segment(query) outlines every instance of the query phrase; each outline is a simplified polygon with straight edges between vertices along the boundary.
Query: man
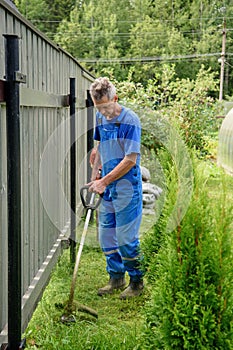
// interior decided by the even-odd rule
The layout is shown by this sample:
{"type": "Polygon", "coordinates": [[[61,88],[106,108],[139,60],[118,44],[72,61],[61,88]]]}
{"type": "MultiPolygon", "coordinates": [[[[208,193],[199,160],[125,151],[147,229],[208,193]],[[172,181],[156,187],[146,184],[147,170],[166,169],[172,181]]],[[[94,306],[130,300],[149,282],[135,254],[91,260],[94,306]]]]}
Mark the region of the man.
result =
{"type": "Polygon", "coordinates": [[[99,234],[100,244],[106,258],[107,270],[110,276],[109,283],[98,291],[98,295],[112,294],[114,290],[124,289],[126,284],[125,277],[125,272],[129,272],[130,280],[129,286],[121,293],[120,298],[124,299],[140,295],[143,289],[142,271],[140,270],[139,231],[142,213],[142,182],[140,170],[140,142],[141,130],[139,118],[133,111],[119,104],[115,87],[106,77],[102,77],[95,80],[90,87],[90,91],[93,102],[97,110],[96,117],[96,124],[94,138],[98,143],[93,168],[89,191],[104,195],[99,210],[99,234]],[[99,170],[102,166],[102,176],[99,180],[99,170]]]}

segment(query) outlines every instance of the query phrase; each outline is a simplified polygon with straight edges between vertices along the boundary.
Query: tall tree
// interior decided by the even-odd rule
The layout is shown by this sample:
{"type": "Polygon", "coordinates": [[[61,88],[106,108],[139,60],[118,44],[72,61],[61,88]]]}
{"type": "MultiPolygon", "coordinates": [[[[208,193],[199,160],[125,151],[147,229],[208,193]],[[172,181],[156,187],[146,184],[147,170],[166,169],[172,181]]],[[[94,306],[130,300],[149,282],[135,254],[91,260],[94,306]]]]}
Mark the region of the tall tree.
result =
{"type": "Polygon", "coordinates": [[[73,8],[76,1],[74,0],[53,0],[55,1],[47,0],[16,0],[15,3],[21,13],[29,20],[40,30],[47,34],[51,39],[53,39],[58,27],[60,23],[63,19],[68,19],[71,11],[73,8]]]}
{"type": "Polygon", "coordinates": [[[94,65],[88,67],[96,72],[96,68],[101,69],[105,66],[99,62],[96,66],[96,61],[103,59],[115,59],[125,54],[128,48],[128,35],[130,27],[132,23],[130,19],[130,1],[120,0],[116,1],[100,0],[90,0],[77,3],[70,16],[70,21],[64,20],[60,25],[55,40],[67,50],[71,52],[75,57],[79,58],[94,59],[94,65]]]}
{"type": "Polygon", "coordinates": [[[119,79],[125,79],[129,71],[133,72],[134,79],[145,83],[151,78],[155,77],[162,63],[176,64],[175,70],[178,77],[187,77],[194,78],[203,63],[214,71],[220,71],[220,65],[218,61],[220,57],[222,48],[222,39],[223,19],[226,19],[227,34],[225,71],[227,75],[228,87],[233,86],[232,59],[231,52],[233,48],[233,31],[231,27],[231,15],[233,11],[233,5],[231,0],[168,0],[164,2],[152,0],[60,0],[16,0],[20,10],[28,19],[32,20],[34,24],[77,58],[89,60],[88,64],[81,61],[90,70],[97,74],[106,71],[112,72],[119,79]]]}
{"type": "Polygon", "coordinates": [[[50,29],[48,24],[50,20],[50,10],[46,0],[16,0],[15,3],[20,12],[29,20],[40,30],[44,32],[48,32],[46,31],[50,29]]]}

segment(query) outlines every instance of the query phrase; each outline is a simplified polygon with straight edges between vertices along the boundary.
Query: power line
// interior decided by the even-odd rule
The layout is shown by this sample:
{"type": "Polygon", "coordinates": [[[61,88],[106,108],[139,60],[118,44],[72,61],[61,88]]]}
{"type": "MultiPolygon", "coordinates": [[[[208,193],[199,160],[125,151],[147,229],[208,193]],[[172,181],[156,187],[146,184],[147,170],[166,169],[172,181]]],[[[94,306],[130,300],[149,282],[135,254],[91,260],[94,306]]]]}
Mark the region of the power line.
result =
{"type": "MultiPolygon", "coordinates": [[[[49,35],[56,35],[56,34],[60,35],[71,34],[69,35],[81,34],[83,38],[93,37],[93,35],[96,37],[101,36],[105,36],[103,35],[110,36],[128,37],[133,36],[142,37],[147,36],[162,35],[169,34],[170,36],[171,32],[167,33],[163,30],[164,31],[147,31],[149,32],[141,31],[135,33],[133,32],[107,32],[107,33],[103,30],[101,30],[95,31],[95,28],[90,28],[84,32],[78,32],[75,28],[74,30],[60,31],[47,31],[46,34],[49,35]]],[[[185,30],[177,30],[176,33],[179,34],[191,35],[208,34],[208,33],[212,34],[219,33],[219,35],[222,31],[221,29],[205,28],[204,28],[200,30],[195,29],[185,30]]],[[[233,31],[233,28],[228,28],[227,27],[226,32],[230,32],[233,31]]]]}
{"type": "MultiPolygon", "coordinates": [[[[164,36],[168,34],[170,35],[170,33],[166,33],[165,31],[151,32],[132,33],[126,32],[109,32],[107,33],[103,31],[91,31],[91,28],[90,31],[85,33],[83,32],[78,32],[77,30],[57,32],[51,32],[53,31],[46,32],[46,35],[50,36],[59,35],[70,35],[72,36],[77,35],[81,35],[83,39],[84,38],[92,38],[92,40],[94,36],[95,39],[99,37],[109,37],[111,36],[115,38],[119,37],[120,38],[124,38],[135,37],[140,38],[158,36],[164,36]]],[[[181,31],[177,31],[176,34],[181,34],[185,36],[196,36],[200,35],[209,34],[213,35],[217,33],[217,32],[221,33],[221,30],[217,29],[216,30],[210,29],[206,30],[201,30],[181,31]]],[[[227,32],[233,31],[233,28],[229,28],[228,27],[227,32]]]]}
{"type": "MultiPolygon", "coordinates": [[[[182,21],[194,21],[213,20],[223,20],[224,18],[231,20],[233,19],[232,15],[231,17],[206,17],[186,18],[182,18],[182,21]]],[[[90,23],[92,19],[92,23],[108,23],[112,21],[109,19],[105,19],[100,21],[94,18],[93,18],[89,20],[83,20],[83,19],[78,21],[78,24],[81,24],[90,23]]],[[[26,18],[32,22],[47,23],[59,23],[62,21],[60,20],[49,20],[35,19],[31,19],[28,17],[26,18]]],[[[165,23],[163,22],[170,23],[168,22],[174,23],[174,22],[179,20],[179,18],[175,18],[171,20],[162,18],[158,19],[153,18],[153,22],[160,22],[165,23]]],[[[141,20],[117,20],[116,23],[143,23],[143,21],[141,20]]]]}
{"type": "Polygon", "coordinates": [[[76,59],[80,62],[89,63],[115,63],[136,62],[143,62],[164,61],[176,61],[190,59],[195,59],[202,58],[200,59],[211,57],[221,56],[220,52],[216,53],[196,54],[183,55],[169,56],[161,56],[141,57],[132,57],[126,58],[128,57],[118,58],[107,59],[101,58],[91,58],[93,59],[78,58],[76,59]]]}
{"type": "MultiPolygon", "coordinates": [[[[164,31],[159,31],[141,32],[137,33],[121,32],[115,32],[117,33],[112,32],[98,31],[92,31],[90,28],[90,33],[78,32],[77,31],[77,30],[68,31],[56,32],[49,32],[47,33],[54,34],[82,34],[83,37],[89,37],[94,35],[99,36],[103,35],[124,36],[138,36],[138,37],[154,35],[163,35],[167,33],[164,31]]],[[[190,35],[197,34],[208,33],[208,31],[212,34],[217,32],[221,32],[220,30],[216,29],[217,30],[210,29],[208,30],[199,30],[181,31],[177,31],[177,34],[181,33],[182,34],[192,34],[190,35]]],[[[233,28],[227,30],[233,31],[233,28]]],[[[172,33],[168,32],[169,36],[172,33]]]]}
{"type": "MultiPolygon", "coordinates": [[[[162,63],[167,63],[172,64],[170,63],[184,62],[181,60],[175,60],[177,59],[171,60],[173,59],[167,60],[166,59],[164,60],[158,61],[154,61],[159,64],[162,63]]],[[[191,58],[184,60],[187,62],[202,61],[206,61],[209,59],[206,57],[202,58],[191,58]]],[[[105,65],[110,65],[108,64],[114,65],[118,65],[121,63],[117,62],[110,62],[112,63],[106,62],[101,62],[103,61],[99,62],[98,63],[98,64],[105,65]]],[[[127,62],[122,62],[123,66],[127,66],[134,65],[132,64],[134,63],[129,61],[127,62]]],[[[142,61],[138,62],[137,63],[138,64],[142,65],[147,64],[152,64],[152,61],[148,62],[142,61]]],[[[87,64],[88,66],[92,66],[96,64],[97,62],[93,63],[84,63],[87,64]]],[[[82,62],[80,62],[80,64],[85,64],[82,62]]],[[[134,64],[136,64],[135,61],[134,64]]]]}

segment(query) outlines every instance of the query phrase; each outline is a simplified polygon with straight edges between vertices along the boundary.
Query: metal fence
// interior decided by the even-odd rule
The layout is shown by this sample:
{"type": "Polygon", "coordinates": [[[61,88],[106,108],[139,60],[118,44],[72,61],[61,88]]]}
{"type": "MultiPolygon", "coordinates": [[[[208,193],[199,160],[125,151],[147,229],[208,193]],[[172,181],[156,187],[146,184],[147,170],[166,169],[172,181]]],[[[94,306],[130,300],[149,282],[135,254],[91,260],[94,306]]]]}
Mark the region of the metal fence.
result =
{"type": "Polygon", "coordinates": [[[56,262],[61,252],[63,239],[73,236],[70,203],[73,195],[78,218],[81,212],[81,205],[77,188],[83,185],[88,179],[87,151],[92,147],[90,139],[90,129],[93,124],[93,108],[86,108],[91,104],[88,94],[88,90],[93,77],[79,65],[77,61],[49,40],[3,0],[0,5],[0,76],[0,221],[0,345],[9,341],[8,332],[9,315],[11,302],[9,298],[9,243],[13,237],[9,237],[9,197],[9,175],[8,146],[10,136],[7,115],[6,91],[7,85],[5,79],[7,66],[6,47],[6,39],[2,34],[13,34],[19,36],[19,71],[15,79],[19,84],[20,114],[19,118],[20,142],[20,214],[20,227],[21,297],[22,314],[20,331],[24,331],[45,286],[48,281],[50,273],[56,262]],[[76,102],[70,98],[72,82],[76,93],[76,102]],[[71,187],[72,170],[75,175],[75,189],[71,187]],[[69,118],[75,110],[75,117],[69,118]],[[25,75],[27,83],[22,83],[25,75]],[[72,125],[75,130],[72,135],[72,125]]]}

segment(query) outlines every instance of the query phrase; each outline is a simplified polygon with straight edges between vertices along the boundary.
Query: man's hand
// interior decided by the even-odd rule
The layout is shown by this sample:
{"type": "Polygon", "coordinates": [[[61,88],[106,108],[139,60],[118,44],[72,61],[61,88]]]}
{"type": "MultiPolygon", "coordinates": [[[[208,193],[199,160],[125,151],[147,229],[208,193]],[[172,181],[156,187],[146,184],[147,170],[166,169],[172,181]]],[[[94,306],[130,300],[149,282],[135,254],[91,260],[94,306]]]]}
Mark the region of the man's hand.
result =
{"type": "Polygon", "coordinates": [[[91,192],[98,193],[96,194],[101,194],[105,191],[106,185],[102,179],[98,180],[96,180],[92,181],[87,184],[89,187],[88,191],[91,192]]]}
{"type": "Polygon", "coordinates": [[[100,179],[98,181],[96,178],[97,174],[98,173],[93,171],[92,176],[94,176],[90,179],[93,180],[87,184],[89,186],[89,191],[95,193],[102,194],[107,186],[114,181],[117,180],[127,173],[136,163],[137,154],[136,153],[132,153],[132,154],[125,156],[121,162],[109,173],[100,179]]]}

